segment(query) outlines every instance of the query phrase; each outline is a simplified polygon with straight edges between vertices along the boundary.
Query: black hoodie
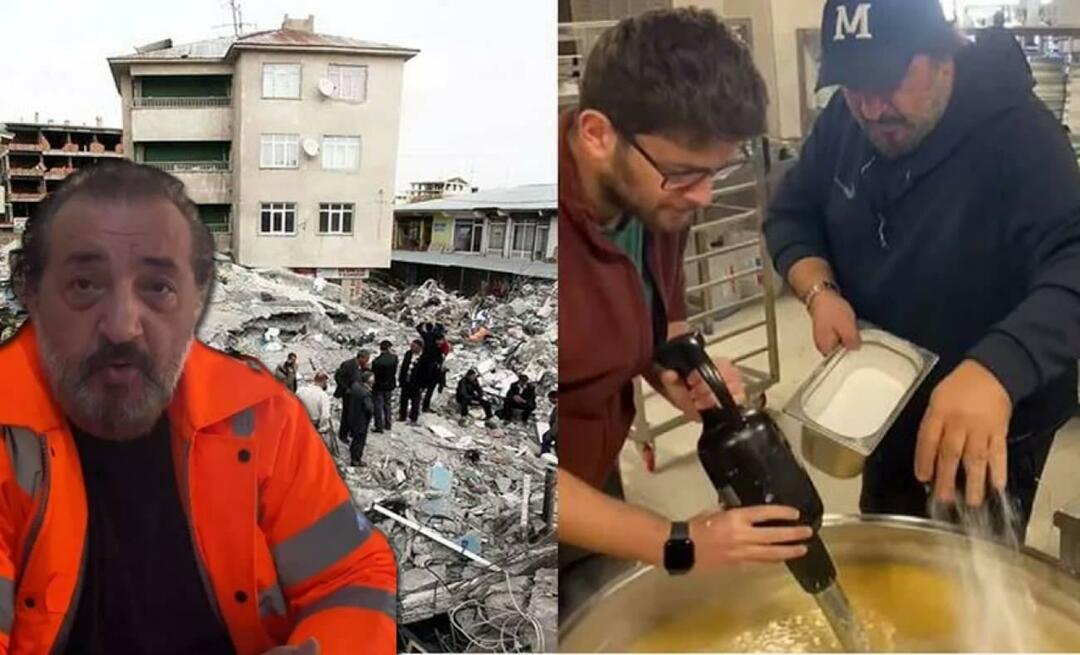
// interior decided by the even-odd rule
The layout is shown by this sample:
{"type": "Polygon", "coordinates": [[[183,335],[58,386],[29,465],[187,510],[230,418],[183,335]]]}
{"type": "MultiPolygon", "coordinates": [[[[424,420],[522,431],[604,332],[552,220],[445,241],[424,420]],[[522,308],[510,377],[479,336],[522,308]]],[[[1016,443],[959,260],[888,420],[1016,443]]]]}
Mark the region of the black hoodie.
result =
{"type": "Polygon", "coordinates": [[[1015,408],[1009,438],[1013,440],[1057,426],[1076,410],[1077,360],[1080,356],[1080,180],[1076,160],[1062,126],[1032,92],[1034,81],[1017,49],[989,43],[966,47],[957,54],[954,93],[941,122],[913,154],[891,161],[877,155],[838,92],[813,128],[797,165],[790,171],[771,206],[765,226],[768,247],[779,271],[785,278],[794,262],[809,256],[823,257],[832,264],[839,286],[859,317],[937,353],[942,359],[897,425],[917,426],[933,387],[967,357],[990,369],[1008,391],[1015,408]]]}

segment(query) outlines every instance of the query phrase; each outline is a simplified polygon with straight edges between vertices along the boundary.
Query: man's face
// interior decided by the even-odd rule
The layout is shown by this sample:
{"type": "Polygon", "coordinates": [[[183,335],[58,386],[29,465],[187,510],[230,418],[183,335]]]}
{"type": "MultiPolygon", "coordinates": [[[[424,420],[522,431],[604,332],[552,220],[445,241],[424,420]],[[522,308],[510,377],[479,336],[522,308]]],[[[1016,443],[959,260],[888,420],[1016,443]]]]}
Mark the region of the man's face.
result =
{"type": "Polygon", "coordinates": [[[422,346],[420,345],[421,344],[413,343],[411,348],[413,353],[417,355],[421,354],[422,350],[422,346]]]}
{"type": "Polygon", "coordinates": [[[678,140],[658,135],[645,134],[633,136],[636,146],[626,137],[618,136],[607,166],[601,171],[602,192],[608,197],[608,201],[639,217],[649,229],[659,232],[678,232],[688,227],[695,211],[708,206],[712,200],[712,177],[707,175],[691,186],[676,188],[663,188],[665,176],[677,176],[695,171],[720,169],[740,156],[739,143],[720,141],[692,148],[678,140]]]}
{"type": "Polygon", "coordinates": [[[126,440],[148,433],[170,402],[194,337],[195,326],[202,307],[202,294],[193,277],[191,232],[183,215],[172,203],[162,199],[107,201],[76,197],[63,206],[49,227],[47,262],[38,287],[27,290],[27,307],[39,336],[39,350],[50,386],[68,418],[84,430],[105,439],[126,440]]]}
{"type": "Polygon", "coordinates": [[[296,361],[296,356],[292,354],[287,357],[287,361],[289,365],[295,365],[296,361]]]}
{"type": "Polygon", "coordinates": [[[890,160],[912,153],[937,126],[945,112],[951,97],[955,67],[952,61],[936,62],[926,55],[917,55],[913,59],[905,76],[897,88],[885,91],[844,88],[843,93],[850,111],[878,152],[890,160]]]}

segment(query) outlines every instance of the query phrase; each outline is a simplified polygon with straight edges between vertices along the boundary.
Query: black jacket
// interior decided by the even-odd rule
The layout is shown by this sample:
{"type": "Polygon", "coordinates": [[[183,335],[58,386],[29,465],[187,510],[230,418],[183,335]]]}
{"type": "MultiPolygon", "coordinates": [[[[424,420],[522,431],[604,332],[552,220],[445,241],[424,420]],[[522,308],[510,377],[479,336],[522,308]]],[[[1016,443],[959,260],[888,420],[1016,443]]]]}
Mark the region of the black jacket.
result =
{"type": "Polygon", "coordinates": [[[536,406],[535,386],[531,383],[523,384],[520,382],[515,382],[511,384],[504,402],[516,404],[514,400],[514,396],[521,396],[525,402],[525,406],[532,407],[536,406]]]}
{"type": "Polygon", "coordinates": [[[1014,401],[1010,440],[1057,426],[1075,411],[1077,395],[1077,360],[1080,356],[1080,179],[1076,158],[1060,123],[1032,93],[1034,81],[1018,48],[994,42],[966,46],[957,56],[954,94],[941,122],[914,153],[891,162],[878,156],[838,93],[816,123],[796,166],[789,172],[770,208],[764,231],[778,270],[785,278],[795,261],[815,255],[830,261],[842,291],[859,317],[937,353],[941,359],[896,426],[915,431],[933,387],[965,358],[975,359],[995,374],[1014,401]]]}
{"type": "Polygon", "coordinates": [[[439,332],[429,324],[423,324],[417,328],[424,343],[422,352],[416,363],[416,383],[423,388],[432,387],[444,383],[442,367],[444,356],[438,344],[439,332]]]}
{"type": "Polygon", "coordinates": [[[417,384],[416,375],[416,366],[414,362],[414,354],[410,348],[405,354],[402,360],[398,376],[398,384],[402,387],[412,387],[417,384]]]}
{"type": "Polygon", "coordinates": [[[366,434],[371,420],[374,415],[374,404],[371,391],[358,380],[351,385],[346,402],[350,403],[350,409],[346,416],[350,426],[350,433],[355,434],[366,434]]]}
{"type": "Polygon", "coordinates": [[[480,385],[478,378],[470,381],[468,377],[462,377],[457,384],[455,396],[458,403],[463,404],[473,401],[482,400],[484,397],[483,391],[480,385]]]}
{"type": "Polygon", "coordinates": [[[351,387],[352,383],[356,380],[360,371],[359,364],[355,357],[351,357],[340,364],[334,375],[335,385],[334,398],[344,398],[347,392],[351,387]]]}
{"type": "Polygon", "coordinates": [[[393,391],[396,386],[395,378],[397,371],[398,363],[398,359],[396,355],[387,352],[381,354],[372,361],[372,369],[374,376],[373,390],[382,392],[393,391]]]}

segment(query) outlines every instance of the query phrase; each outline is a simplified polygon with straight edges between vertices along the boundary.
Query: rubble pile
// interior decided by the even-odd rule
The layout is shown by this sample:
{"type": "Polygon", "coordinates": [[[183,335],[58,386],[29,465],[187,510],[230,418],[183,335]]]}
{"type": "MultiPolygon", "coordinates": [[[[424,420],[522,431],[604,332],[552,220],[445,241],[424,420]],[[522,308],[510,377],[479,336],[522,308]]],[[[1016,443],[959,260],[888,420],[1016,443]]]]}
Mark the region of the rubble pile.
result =
{"type": "Polygon", "coordinates": [[[344,444],[339,444],[338,464],[356,503],[386,533],[399,557],[399,621],[404,625],[449,612],[462,636],[492,646],[481,650],[535,650],[543,639],[550,649],[555,644],[557,551],[553,524],[546,524],[543,513],[546,492],[554,504],[553,489],[545,489],[546,477],[555,475],[539,456],[539,445],[532,426],[498,421],[488,424],[478,415],[461,428],[453,414],[452,402],[435,402],[436,412],[421,415],[417,425],[395,423],[390,433],[369,434],[362,467],[345,466],[348,456],[344,444]]]}
{"type": "MultiPolygon", "coordinates": [[[[200,327],[200,338],[216,347],[257,356],[273,370],[292,351],[298,355],[300,378],[312,378],[317,371],[330,372],[362,347],[377,353],[379,341],[390,339],[399,358],[417,334],[415,326],[424,322],[442,322],[453,351],[446,359],[447,385],[433,397],[432,413],[422,414],[417,425],[395,422],[390,433],[369,434],[362,467],[349,467],[347,446],[336,442],[336,460],[358,506],[387,534],[398,556],[401,575],[399,621],[405,625],[448,613],[455,630],[454,645],[462,650],[523,651],[554,648],[557,622],[557,547],[553,529],[543,518],[547,466],[538,452],[551,407],[546,392],[557,385],[556,285],[521,285],[507,300],[470,299],[445,291],[432,280],[413,289],[396,289],[384,283],[368,283],[357,304],[345,304],[340,286],[285,271],[248,269],[221,257],[210,312],[200,327]],[[492,400],[500,401],[521,372],[536,383],[538,406],[531,422],[484,421],[480,410],[461,425],[453,395],[457,382],[470,367],[478,370],[482,387],[492,400]]],[[[334,399],[334,416],[340,416],[340,400],[334,399]]]]}
{"type": "Polygon", "coordinates": [[[25,315],[15,296],[10,284],[9,258],[12,251],[20,245],[16,240],[0,247],[0,342],[7,340],[21,323],[25,315]]]}

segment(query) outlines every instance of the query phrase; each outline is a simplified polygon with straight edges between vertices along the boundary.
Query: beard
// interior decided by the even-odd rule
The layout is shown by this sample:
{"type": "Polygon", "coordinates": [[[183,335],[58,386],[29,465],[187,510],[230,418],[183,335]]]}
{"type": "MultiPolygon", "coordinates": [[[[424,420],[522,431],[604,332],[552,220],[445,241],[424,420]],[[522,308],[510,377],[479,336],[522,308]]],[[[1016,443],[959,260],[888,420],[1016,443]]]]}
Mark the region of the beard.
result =
{"type": "Polygon", "coordinates": [[[639,219],[647,228],[655,233],[669,233],[681,231],[689,225],[694,215],[694,209],[683,211],[661,206],[648,208],[644,204],[635,199],[633,191],[634,183],[625,160],[617,159],[612,172],[600,176],[600,188],[604,201],[610,206],[619,208],[623,216],[629,214],[639,219]]]}
{"type": "Polygon", "coordinates": [[[39,350],[51,388],[67,417],[79,428],[102,439],[117,441],[132,440],[148,434],[160,418],[170,402],[182,372],[183,366],[194,339],[190,338],[179,353],[170,359],[159,369],[147,353],[131,342],[120,344],[102,343],[93,354],[81,360],[77,357],[64,358],[43,333],[39,333],[39,350]],[[92,377],[116,361],[123,361],[136,369],[142,382],[140,390],[94,385],[92,377]]]}

